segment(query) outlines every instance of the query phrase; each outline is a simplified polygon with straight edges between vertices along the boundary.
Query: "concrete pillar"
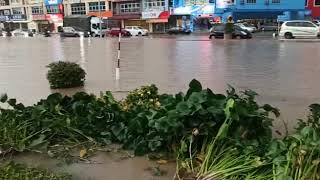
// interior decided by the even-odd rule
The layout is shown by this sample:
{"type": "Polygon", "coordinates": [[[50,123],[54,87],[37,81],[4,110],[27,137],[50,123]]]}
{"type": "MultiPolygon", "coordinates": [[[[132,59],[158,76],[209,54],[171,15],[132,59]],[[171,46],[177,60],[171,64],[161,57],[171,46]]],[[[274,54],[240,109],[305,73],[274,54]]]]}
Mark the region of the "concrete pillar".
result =
{"type": "Polygon", "coordinates": [[[121,27],[124,28],[125,28],[125,24],[124,20],[121,20],[121,27]]]}
{"type": "Polygon", "coordinates": [[[153,30],[153,24],[152,23],[148,23],[149,27],[149,32],[151,32],[152,34],[153,30]]]}

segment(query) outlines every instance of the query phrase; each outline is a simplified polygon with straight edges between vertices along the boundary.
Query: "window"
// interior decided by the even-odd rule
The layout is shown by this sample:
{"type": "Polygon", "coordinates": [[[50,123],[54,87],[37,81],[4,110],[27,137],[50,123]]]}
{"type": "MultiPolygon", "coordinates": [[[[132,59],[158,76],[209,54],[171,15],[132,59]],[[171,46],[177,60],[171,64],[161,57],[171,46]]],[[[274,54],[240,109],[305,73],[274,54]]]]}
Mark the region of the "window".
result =
{"type": "Polygon", "coordinates": [[[11,3],[21,3],[21,0],[11,0],[11,3]]]}
{"type": "Polygon", "coordinates": [[[10,15],[10,9],[6,9],[4,10],[0,10],[0,14],[1,16],[6,15],[10,15]]]}
{"type": "Polygon", "coordinates": [[[0,6],[5,6],[9,5],[9,0],[0,0],[0,6]]]}
{"type": "Polygon", "coordinates": [[[272,0],[272,3],[275,4],[279,4],[280,2],[280,0],[272,0]]]}
{"type": "Polygon", "coordinates": [[[256,2],[256,0],[247,0],[247,3],[250,4],[255,4],[256,2]]]}
{"type": "Polygon", "coordinates": [[[85,15],[86,13],[85,3],[74,3],[76,4],[71,4],[71,14],[76,15],[85,15]]]}
{"type": "Polygon", "coordinates": [[[43,14],[43,8],[40,6],[36,6],[38,7],[32,7],[32,14],[34,15],[43,14]]]}
{"type": "Polygon", "coordinates": [[[288,22],[287,21],[286,26],[297,27],[298,25],[298,23],[296,22],[288,22]]]}
{"type": "MultiPolygon", "coordinates": [[[[99,11],[99,2],[89,2],[89,11],[92,12],[99,11]]],[[[100,9],[101,11],[105,11],[106,8],[104,0],[103,2],[100,2],[100,9]]]]}
{"type": "Polygon", "coordinates": [[[302,22],[298,24],[300,25],[298,26],[303,27],[315,27],[312,23],[308,22],[302,22]]]}
{"type": "Polygon", "coordinates": [[[52,5],[50,6],[46,6],[47,12],[49,14],[55,14],[60,13],[58,5],[52,5]]]}
{"type": "Polygon", "coordinates": [[[164,10],[165,6],[165,0],[146,0],[144,4],[144,8],[147,9],[151,9],[164,10]]]}
{"type": "Polygon", "coordinates": [[[320,0],[314,0],[314,5],[316,6],[320,6],[320,0]]]}
{"type": "Polygon", "coordinates": [[[23,14],[22,8],[12,8],[12,12],[14,15],[23,14]]]}
{"type": "Polygon", "coordinates": [[[120,4],[120,12],[123,13],[138,12],[140,12],[140,4],[138,3],[127,3],[123,4],[120,4]]]}

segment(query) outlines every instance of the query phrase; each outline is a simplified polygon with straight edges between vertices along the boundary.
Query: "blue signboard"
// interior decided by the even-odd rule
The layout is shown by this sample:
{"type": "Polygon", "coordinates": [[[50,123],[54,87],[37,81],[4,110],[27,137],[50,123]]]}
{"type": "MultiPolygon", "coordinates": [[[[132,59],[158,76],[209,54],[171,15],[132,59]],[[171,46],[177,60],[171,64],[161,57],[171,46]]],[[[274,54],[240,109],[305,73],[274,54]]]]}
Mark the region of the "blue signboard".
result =
{"type": "Polygon", "coordinates": [[[64,3],[63,2],[63,0],[44,0],[45,5],[56,5],[64,3]]]}
{"type": "Polygon", "coordinates": [[[9,17],[7,16],[0,16],[0,22],[5,22],[9,20],[9,17]]]}
{"type": "Polygon", "coordinates": [[[22,14],[18,14],[20,15],[10,15],[9,18],[10,21],[19,21],[26,20],[26,16],[22,14]]]}

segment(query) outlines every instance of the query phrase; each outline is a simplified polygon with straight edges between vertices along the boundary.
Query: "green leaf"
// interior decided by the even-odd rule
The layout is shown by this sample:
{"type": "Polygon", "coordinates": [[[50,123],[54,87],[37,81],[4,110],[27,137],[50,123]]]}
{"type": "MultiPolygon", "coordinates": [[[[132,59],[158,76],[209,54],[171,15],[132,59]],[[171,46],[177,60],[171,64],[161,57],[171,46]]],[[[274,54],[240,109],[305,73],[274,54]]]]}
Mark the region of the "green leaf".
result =
{"type": "Polygon", "coordinates": [[[200,82],[195,79],[194,79],[190,82],[189,87],[189,89],[187,93],[187,97],[189,96],[194,92],[198,92],[202,91],[202,86],[200,82]]]}
{"type": "Polygon", "coordinates": [[[9,99],[7,102],[10,106],[15,107],[16,103],[16,99],[9,99]]]}
{"type": "Polygon", "coordinates": [[[196,105],[199,104],[200,104],[206,101],[206,94],[201,92],[193,92],[188,99],[188,103],[189,102],[196,105]]]}
{"type": "Polygon", "coordinates": [[[181,115],[186,116],[184,115],[189,115],[192,111],[187,102],[183,101],[178,104],[177,105],[176,109],[180,114],[181,115]]]}
{"type": "Polygon", "coordinates": [[[6,102],[8,98],[7,94],[1,94],[0,98],[0,102],[5,103],[6,102]]]}
{"type": "Polygon", "coordinates": [[[43,134],[42,134],[39,136],[40,137],[34,140],[30,143],[29,147],[32,147],[30,148],[38,146],[44,143],[46,143],[45,138],[47,137],[43,134]]]}

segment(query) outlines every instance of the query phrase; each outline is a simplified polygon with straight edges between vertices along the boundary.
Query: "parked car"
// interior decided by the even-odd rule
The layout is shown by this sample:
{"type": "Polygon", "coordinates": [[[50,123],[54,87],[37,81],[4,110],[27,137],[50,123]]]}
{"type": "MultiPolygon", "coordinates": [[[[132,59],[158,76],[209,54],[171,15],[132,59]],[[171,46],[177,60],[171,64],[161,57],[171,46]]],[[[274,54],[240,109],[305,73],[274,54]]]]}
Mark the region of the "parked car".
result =
{"type": "Polygon", "coordinates": [[[11,32],[12,36],[17,37],[33,37],[34,33],[33,35],[32,31],[25,29],[18,29],[14,30],[11,32]]]}
{"type": "Polygon", "coordinates": [[[62,27],[62,31],[60,30],[61,31],[60,34],[61,37],[78,37],[82,36],[85,37],[89,37],[89,34],[91,33],[87,32],[86,32],[81,29],[77,27],[62,27]]]}
{"type": "Polygon", "coordinates": [[[191,33],[190,29],[188,29],[180,27],[175,27],[171,28],[166,32],[171,35],[174,34],[190,34],[191,33]]]}
{"type": "Polygon", "coordinates": [[[264,31],[277,31],[278,29],[278,24],[276,23],[266,23],[262,25],[261,24],[261,29],[264,31]]]}
{"type": "Polygon", "coordinates": [[[146,29],[141,28],[143,27],[135,26],[126,26],[125,29],[126,30],[130,32],[132,36],[147,36],[148,34],[148,30],[146,29]]]}
{"type": "Polygon", "coordinates": [[[313,38],[319,37],[319,35],[320,27],[310,21],[297,20],[295,21],[287,21],[283,23],[280,29],[280,31],[279,36],[287,39],[291,39],[297,37],[315,37],[313,38]]]}
{"type": "MultiPolygon", "coordinates": [[[[120,28],[112,28],[111,30],[107,32],[109,36],[116,36],[118,37],[120,32],[120,28]]],[[[125,37],[129,37],[133,35],[128,31],[124,29],[121,29],[121,36],[125,37]]]]}
{"type": "MultiPolygon", "coordinates": [[[[250,39],[252,38],[252,33],[246,29],[245,29],[238,25],[234,25],[234,30],[232,34],[232,38],[250,39]]],[[[225,26],[225,24],[219,24],[215,25],[211,28],[209,38],[212,39],[212,37],[219,38],[224,38],[225,26]]]]}
{"type": "Polygon", "coordinates": [[[248,30],[249,32],[253,33],[257,31],[257,28],[253,25],[246,23],[238,23],[234,24],[237,25],[244,29],[248,30]]]}

